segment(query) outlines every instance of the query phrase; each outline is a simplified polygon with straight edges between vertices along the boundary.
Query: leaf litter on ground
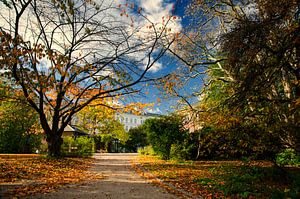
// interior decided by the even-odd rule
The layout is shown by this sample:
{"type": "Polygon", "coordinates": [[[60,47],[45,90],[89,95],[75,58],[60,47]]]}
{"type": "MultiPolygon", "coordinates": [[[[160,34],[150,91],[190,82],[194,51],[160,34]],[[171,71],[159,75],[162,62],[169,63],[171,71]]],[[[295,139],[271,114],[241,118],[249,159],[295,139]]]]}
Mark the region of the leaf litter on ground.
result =
{"type": "Polygon", "coordinates": [[[89,158],[64,158],[58,159],[42,157],[37,158],[16,158],[4,159],[0,158],[0,187],[8,184],[15,185],[13,190],[8,190],[7,194],[14,197],[26,196],[37,193],[45,193],[50,192],[64,185],[78,183],[86,181],[92,181],[105,178],[102,174],[89,171],[88,169],[93,163],[95,159],[89,158]]]}

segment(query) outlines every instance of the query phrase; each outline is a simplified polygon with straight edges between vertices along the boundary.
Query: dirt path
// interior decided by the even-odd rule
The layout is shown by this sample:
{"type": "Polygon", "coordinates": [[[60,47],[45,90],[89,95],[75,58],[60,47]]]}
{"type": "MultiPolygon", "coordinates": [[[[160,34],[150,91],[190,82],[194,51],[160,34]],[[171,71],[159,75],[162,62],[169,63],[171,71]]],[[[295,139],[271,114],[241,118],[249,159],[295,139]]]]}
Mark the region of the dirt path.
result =
{"type": "Polygon", "coordinates": [[[177,198],[177,197],[168,193],[164,190],[149,183],[144,179],[134,172],[130,165],[130,161],[134,158],[136,158],[136,154],[131,154],[122,153],[118,154],[96,154],[95,157],[97,160],[95,164],[91,169],[92,171],[101,173],[108,177],[104,179],[96,182],[91,182],[79,185],[73,185],[60,189],[56,192],[45,194],[40,194],[29,197],[35,199],[60,199],[58,198],[67,199],[76,199],[80,198],[89,199],[102,199],[106,198],[117,199],[132,199],[136,198],[147,199],[166,199],[177,198]]]}

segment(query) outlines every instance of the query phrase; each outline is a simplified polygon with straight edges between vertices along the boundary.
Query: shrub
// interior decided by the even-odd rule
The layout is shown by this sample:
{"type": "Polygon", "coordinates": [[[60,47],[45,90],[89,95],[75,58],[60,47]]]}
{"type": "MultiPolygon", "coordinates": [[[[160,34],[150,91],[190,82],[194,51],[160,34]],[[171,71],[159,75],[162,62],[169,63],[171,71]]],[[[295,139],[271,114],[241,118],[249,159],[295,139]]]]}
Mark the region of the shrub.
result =
{"type": "Polygon", "coordinates": [[[138,153],[142,155],[156,155],[152,147],[153,146],[145,146],[147,147],[140,148],[138,149],[138,153]]]}
{"type": "Polygon", "coordinates": [[[86,137],[79,137],[75,138],[69,137],[65,137],[64,140],[62,148],[62,154],[65,156],[74,156],[85,157],[92,156],[94,152],[94,141],[92,138],[86,137]]]}
{"type": "Polygon", "coordinates": [[[300,156],[297,154],[296,154],[295,150],[291,149],[285,149],[285,150],[278,154],[277,154],[276,158],[276,162],[277,164],[282,166],[285,165],[300,165],[300,156]]]}
{"type": "Polygon", "coordinates": [[[170,157],[171,159],[182,160],[191,160],[196,159],[198,146],[197,144],[198,142],[198,133],[193,133],[183,132],[184,134],[184,139],[181,141],[171,145],[170,157]]]}
{"type": "Polygon", "coordinates": [[[147,133],[145,132],[145,128],[142,127],[144,126],[139,126],[135,128],[132,128],[128,131],[129,139],[126,141],[125,146],[126,149],[131,152],[137,152],[137,149],[144,147],[148,145],[147,137],[147,133]]]}
{"type": "MultiPolygon", "coordinates": [[[[11,96],[4,96],[4,100],[0,101],[0,153],[35,153],[41,143],[42,135],[37,135],[39,131],[40,126],[38,124],[38,116],[36,112],[30,107],[25,103],[20,103],[22,100],[17,97],[16,101],[12,100],[8,100],[11,96]]],[[[1,88],[1,82],[0,85],[1,88]]]]}
{"type": "Polygon", "coordinates": [[[179,144],[174,144],[171,146],[170,157],[171,159],[182,160],[190,160],[195,158],[195,152],[194,154],[195,149],[197,149],[194,144],[178,143],[179,144]]]}
{"type": "Polygon", "coordinates": [[[199,158],[202,159],[240,159],[244,157],[254,159],[262,159],[273,160],[276,154],[280,149],[281,146],[279,140],[274,138],[274,136],[271,136],[266,132],[261,127],[249,124],[242,124],[240,125],[232,125],[229,129],[224,129],[216,127],[209,127],[203,128],[200,132],[200,139],[199,143],[201,147],[199,151],[199,158]]]}
{"type": "Polygon", "coordinates": [[[35,153],[36,151],[39,147],[41,143],[41,135],[29,134],[25,134],[20,130],[12,126],[8,128],[0,130],[0,153],[35,153]]]}
{"type": "Polygon", "coordinates": [[[171,148],[172,144],[183,142],[184,138],[186,132],[183,129],[182,122],[182,118],[179,118],[181,117],[174,115],[170,115],[172,116],[166,116],[158,118],[152,118],[145,121],[145,129],[147,133],[147,137],[149,142],[152,146],[155,153],[159,155],[162,159],[169,159],[170,157],[171,148]]]}

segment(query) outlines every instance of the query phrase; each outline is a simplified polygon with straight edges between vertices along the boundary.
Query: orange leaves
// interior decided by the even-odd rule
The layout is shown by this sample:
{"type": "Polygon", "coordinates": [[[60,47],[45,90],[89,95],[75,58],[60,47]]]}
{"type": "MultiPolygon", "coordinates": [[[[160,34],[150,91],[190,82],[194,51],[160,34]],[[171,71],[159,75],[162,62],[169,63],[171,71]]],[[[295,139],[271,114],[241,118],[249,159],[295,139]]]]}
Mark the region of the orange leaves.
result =
{"type": "Polygon", "coordinates": [[[172,94],[173,92],[174,87],[180,88],[181,86],[179,77],[175,74],[170,74],[169,76],[161,80],[160,81],[161,84],[157,86],[160,88],[161,88],[160,85],[162,85],[162,89],[167,93],[165,94],[172,94]]]}
{"type": "Polygon", "coordinates": [[[158,102],[156,103],[161,103],[161,99],[159,98],[158,97],[156,101],[158,102]]]}
{"type": "Polygon", "coordinates": [[[128,104],[123,107],[122,106],[122,111],[120,110],[119,112],[130,112],[136,115],[140,115],[145,108],[148,107],[152,106],[151,104],[136,102],[138,103],[132,103],[128,104]]]}
{"type": "Polygon", "coordinates": [[[57,159],[38,158],[34,159],[0,159],[0,183],[20,182],[22,186],[10,191],[10,194],[17,197],[24,196],[32,194],[37,193],[49,192],[62,185],[72,183],[76,183],[85,180],[94,180],[98,179],[103,178],[103,176],[89,172],[87,172],[87,168],[90,166],[93,161],[92,159],[79,159],[75,158],[57,159]]]}
{"type": "MultiPolygon", "coordinates": [[[[201,166],[201,164],[197,165],[196,166],[196,162],[188,161],[183,162],[171,161],[166,161],[158,159],[152,156],[141,156],[139,159],[139,164],[153,174],[159,179],[163,180],[165,182],[172,184],[175,188],[175,190],[168,190],[174,192],[178,194],[178,190],[183,190],[193,195],[200,196],[206,198],[210,198],[215,190],[210,189],[209,187],[201,186],[197,183],[197,179],[208,178],[212,178],[212,170],[210,170],[211,167],[204,166],[206,165],[201,166]]],[[[221,197],[222,195],[220,192],[216,191],[215,196],[221,197]]],[[[189,196],[187,195],[180,195],[184,198],[189,196]]],[[[211,166],[214,166],[210,162],[206,162],[211,166]]],[[[145,175],[144,173],[141,174],[145,175]]]]}
{"type": "MultiPolygon", "coordinates": [[[[181,198],[198,198],[199,196],[202,198],[240,198],[246,188],[251,194],[246,198],[271,198],[270,189],[285,192],[286,189],[290,189],[290,184],[283,181],[278,182],[276,175],[272,169],[274,163],[266,161],[253,161],[246,163],[242,161],[165,161],[153,156],[139,156],[138,163],[134,163],[133,167],[137,170],[139,174],[147,178],[152,179],[158,178],[161,183],[153,182],[159,186],[171,184],[172,186],[167,187],[167,190],[172,192],[181,191],[181,198]],[[242,188],[238,190],[234,188],[238,186],[242,188]]],[[[297,173],[296,168],[289,170],[293,172],[297,173]]],[[[281,175],[278,179],[282,179],[281,175]]]]}
{"type": "Polygon", "coordinates": [[[47,89],[45,88],[43,88],[42,91],[44,93],[46,93],[47,89]]]}

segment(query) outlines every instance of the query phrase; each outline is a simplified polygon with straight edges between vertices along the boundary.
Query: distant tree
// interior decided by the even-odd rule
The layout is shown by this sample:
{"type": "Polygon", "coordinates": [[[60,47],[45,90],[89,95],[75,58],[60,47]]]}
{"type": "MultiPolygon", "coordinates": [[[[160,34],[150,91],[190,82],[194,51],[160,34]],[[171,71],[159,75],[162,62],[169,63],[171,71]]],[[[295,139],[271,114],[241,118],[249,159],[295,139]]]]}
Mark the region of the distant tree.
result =
{"type": "Polygon", "coordinates": [[[109,122],[107,121],[115,120],[115,114],[116,112],[113,106],[114,105],[110,105],[103,99],[96,99],[91,103],[87,106],[82,109],[81,111],[76,114],[76,124],[89,132],[93,135],[101,128],[105,128],[102,126],[104,125],[109,122]]]}
{"type": "Polygon", "coordinates": [[[29,106],[27,102],[22,95],[21,91],[17,89],[13,89],[8,85],[2,82],[0,85],[0,149],[0,153],[34,153],[39,147],[41,143],[41,130],[39,126],[37,113],[29,106]]]}
{"type": "Polygon", "coordinates": [[[6,9],[1,9],[0,24],[0,69],[9,71],[11,76],[16,81],[16,85],[20,87],[26,99],[30,105],[38,114],[41,125],[45,134],[48,145],[48,152],[50,156],[60,156],[60,152],[62,141],[61,137],[65,127],[72,119],[74,115],[96,99],[102,99],[126,95],[139,92],[133,86],[147,79],[147,74],[154,64],[164,55],[176,38],[167,25],[169,21],[174,19],[170,18],[162,24],[155,24],[145,17],[140,9],[133,5],[117,5],[112,1],[99,1],[72,0],[64,1],[54,0],[50,1],[46,0],[1,0],[6,9]],[[149,21],[147,28],[134,22],[138,21],[142,17],[149,21]],[[137,20],[130,16],[130,11],[139,16],[137,20]]]}
{"type": "Polygon", "coordinates": [[[170,157],[171,148],[172,144],[183,142],[185,134],[185,130],[183,129],[183,125],[181,117],[174,115],[170,115],[172,116],[164,116],[159,118],[155,118],[147,119],[144,124],[146,130],[149,143],[151,144],[155,152],[159,155],[164,159],[169,159],[170,157]]]}
{"type": "Polygon", "coordinates": [[[144,126],[142,125],[137,127],[129,129],[128,133],[129,135],[129,137],[126,143],[126,147],[130,150],[136,152],[139,147],[144,147],[148,145],[147,134],[144,126]]]}

